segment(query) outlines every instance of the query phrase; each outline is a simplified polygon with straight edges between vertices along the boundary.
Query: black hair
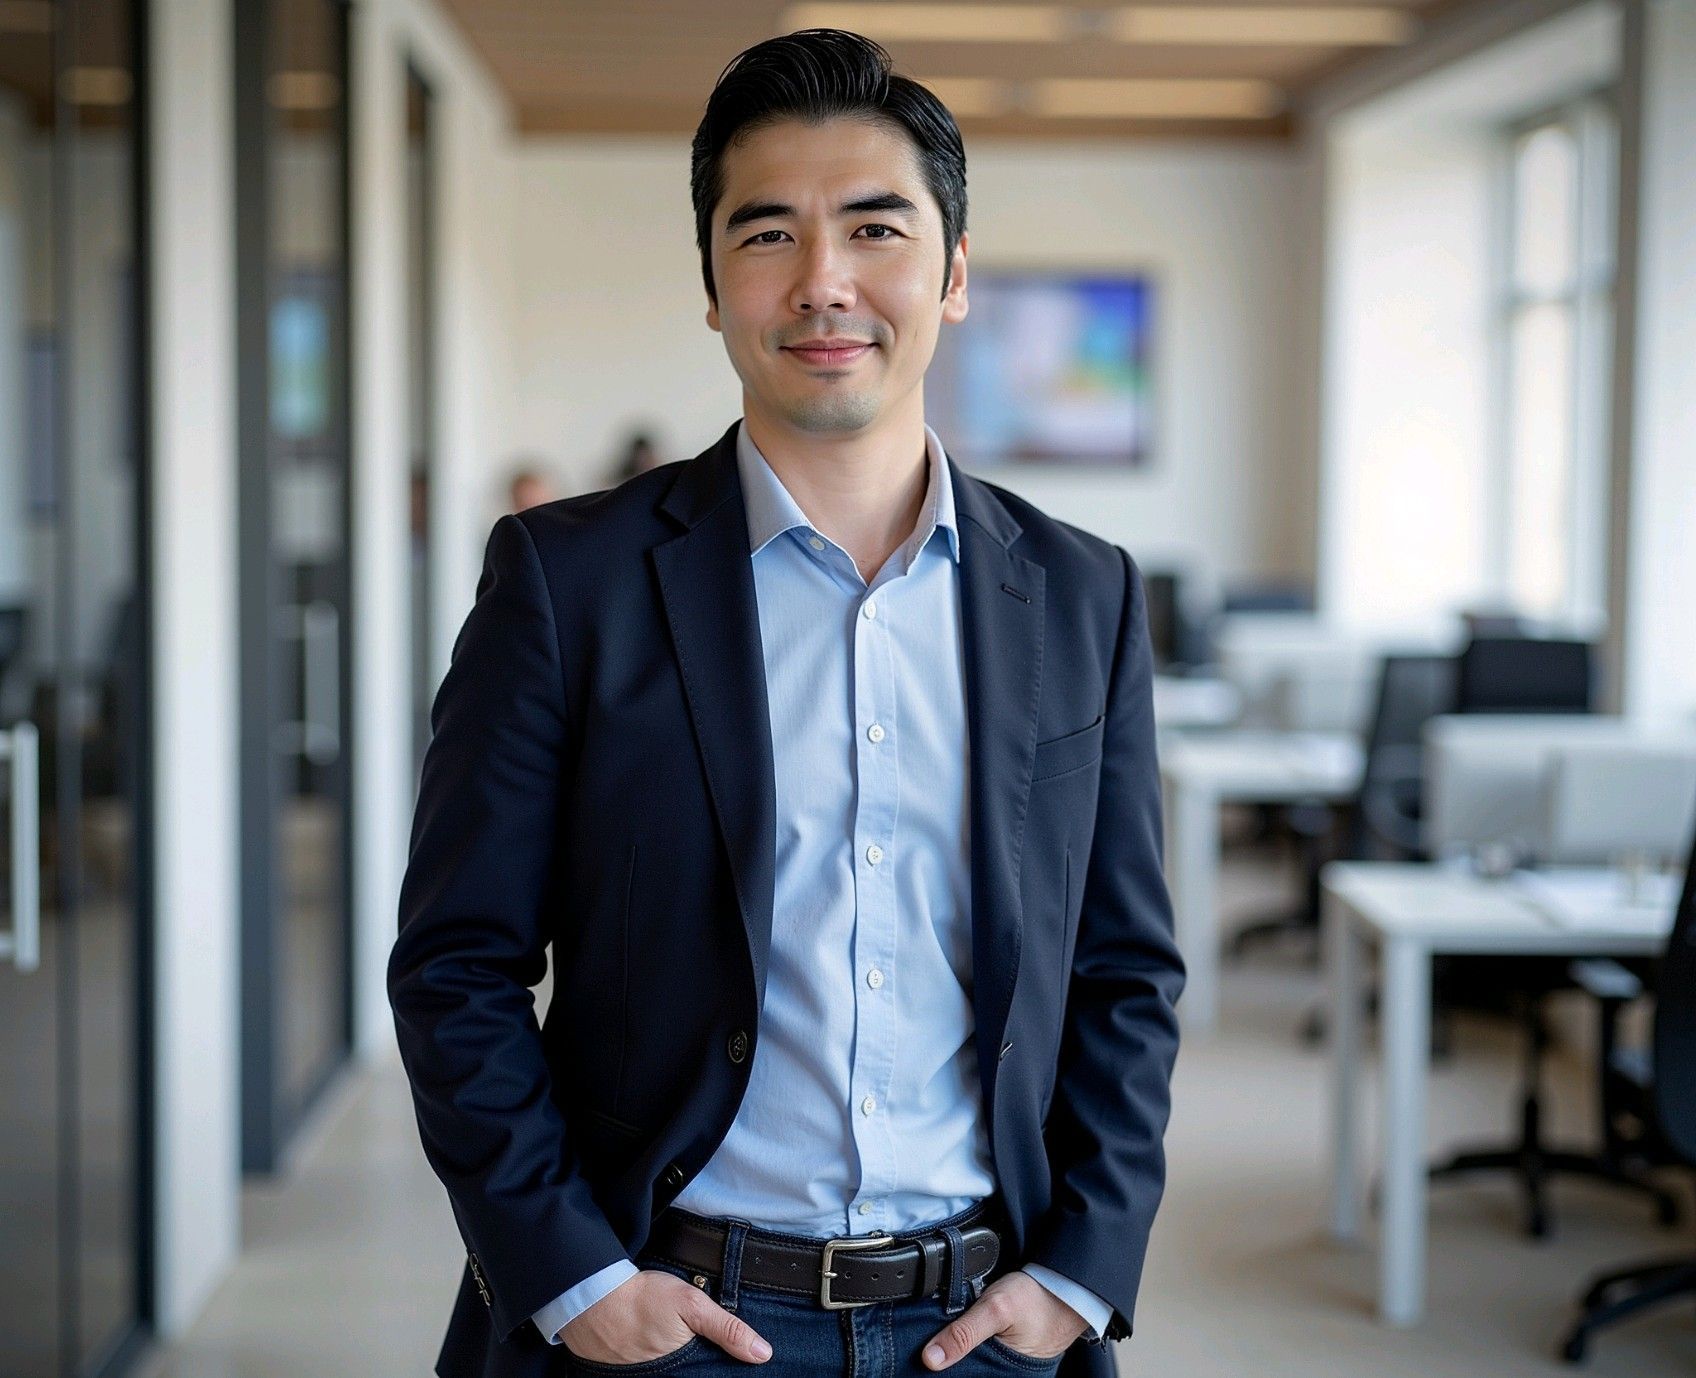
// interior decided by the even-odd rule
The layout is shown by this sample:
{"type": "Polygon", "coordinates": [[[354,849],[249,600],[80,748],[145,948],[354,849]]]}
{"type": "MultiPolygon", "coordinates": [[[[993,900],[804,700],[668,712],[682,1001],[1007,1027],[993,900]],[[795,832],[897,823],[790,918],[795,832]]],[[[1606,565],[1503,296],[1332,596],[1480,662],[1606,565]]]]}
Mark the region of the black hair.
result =
{"type": "Polygon", "coordinates": [[[942,212],[945,297],[951,260],[967,221],[966,158],[958,126],[946,106],[922,84],[895,73],[889,52],[873,40],[845,30],[822,28],[797,31],[756,44],[732,59],[716,81],[691,147],[691,191],[704,281],[710,301],[717,301],[710,254],[711,218],[724,192],[722,165],[724,151],[747,133],[786,118],[817,124],[833,118],[856,117],[889,123],[905,132],[915,147],[927,186],[942,212]]]}

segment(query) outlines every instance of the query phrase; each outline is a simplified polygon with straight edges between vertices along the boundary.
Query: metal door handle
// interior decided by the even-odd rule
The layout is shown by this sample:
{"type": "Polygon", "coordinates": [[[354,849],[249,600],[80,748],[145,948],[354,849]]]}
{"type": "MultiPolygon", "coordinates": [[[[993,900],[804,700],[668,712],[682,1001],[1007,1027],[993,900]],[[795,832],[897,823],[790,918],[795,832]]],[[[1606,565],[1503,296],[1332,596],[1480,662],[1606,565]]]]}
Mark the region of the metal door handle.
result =
{"type": "Polygon", "coordinates": [[[38,731],[34,724],[23,720],[9,730],[0,732],[0,760],[10,760],[10,771],[13,928],[10,933],[0,932],[0,958],[10,958],[20,971],[35,971],[39,966],[40,908],[39,797],[38,731]]]}
{"type": "Polygon", "coordinates": [[[326,600],[314,600],[306,603],[289,605],[285,610],[299,619],[285,634],[297,637],[301,645],[302,685],[302,715],[300,719],[278,723],[277,748],[288,754],[300,753],[314,765],[329,765],[340,756],[340,714],[339,613],[335,604],[326,600]]]}
{"type": "Polygon", "coordinates": [[[313,600],[302,607],[302,639],[305,655],[304,716],[307,727],[305,754],[315,765],[325,765],[335,761],[340,753],[339,702],[339,613],[335,604],[325,600],[313,600]]]}

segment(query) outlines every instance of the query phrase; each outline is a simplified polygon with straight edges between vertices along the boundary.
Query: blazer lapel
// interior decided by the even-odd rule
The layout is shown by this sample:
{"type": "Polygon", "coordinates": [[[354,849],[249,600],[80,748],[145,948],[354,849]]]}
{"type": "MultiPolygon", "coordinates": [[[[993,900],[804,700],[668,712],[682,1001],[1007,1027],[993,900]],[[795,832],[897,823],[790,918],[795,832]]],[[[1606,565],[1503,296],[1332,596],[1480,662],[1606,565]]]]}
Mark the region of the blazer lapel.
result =
{"type": "MultiPolygon", "coordinates": [[[[651,551],[704,771],[727,850],[760,1002],[764,1005],[775,879],[775,779],[758,612],[735,449],[737,423],[715,445],[683,466],[660,508],[685,529],[651,551]]],[[[976,1039],[984,1105],[989,1108],[1018,965],[1021,934],[1020,871],[1023,833],[1033,765],[1043,658],[1045,567],[1009,550],[1022,529],[995,497],[949,458],[960,529],[960,585],[969,758],[968,773],[976,1039]]]]}
{"type": "Polygon", "coordinates": [[[758,1004],[763,1007],[772,921],[775,863],[775,782],[763,657],[745,511],[736,464],[734,423],[717,444],[684,465],[660,508],[686,529],[651,552],[709,789],[727,851],[750,954],[758,1004]]]}
{"type": "Polygon", "coordinates": [[[1020,880],[1023,834],[1032,776],[1043,663],[1045,568],[1009,549],[1022,529],[986,486],[966,474],[949,458],[961,539],[960,586],[968,726],[974,1006],[979,1070],[986,1115],[992,1110],[995,1079],[1018,966],[1022,931],[1020,880]]]}

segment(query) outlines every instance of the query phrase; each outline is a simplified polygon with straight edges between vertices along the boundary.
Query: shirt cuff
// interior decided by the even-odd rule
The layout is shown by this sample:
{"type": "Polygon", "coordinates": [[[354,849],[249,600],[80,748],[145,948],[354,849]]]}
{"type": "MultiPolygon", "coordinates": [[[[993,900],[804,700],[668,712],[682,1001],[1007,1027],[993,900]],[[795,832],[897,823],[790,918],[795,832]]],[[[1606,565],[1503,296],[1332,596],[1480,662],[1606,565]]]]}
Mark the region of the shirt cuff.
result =
{"type": "Polygon", "coordinates": [[[591,1275],[533,1314],[532,1320],[551,1346],[560,1344],[559,1330],[617,1287],[639,1273],[640,1269],[629,1259],[620,1259],[591,1275]]]}
{"type": "Polygon", "coordinates": [[[1112,1306],[1092,1291],[1041,1264],[1031,1263],[1023,1266],[1022,1271],[1028,1274],[1046,1289],[1082,1316],[1090,1328],[1085,1337],[1091,1341],[1099,1341],[1112,1315],[1112,1306]]]}

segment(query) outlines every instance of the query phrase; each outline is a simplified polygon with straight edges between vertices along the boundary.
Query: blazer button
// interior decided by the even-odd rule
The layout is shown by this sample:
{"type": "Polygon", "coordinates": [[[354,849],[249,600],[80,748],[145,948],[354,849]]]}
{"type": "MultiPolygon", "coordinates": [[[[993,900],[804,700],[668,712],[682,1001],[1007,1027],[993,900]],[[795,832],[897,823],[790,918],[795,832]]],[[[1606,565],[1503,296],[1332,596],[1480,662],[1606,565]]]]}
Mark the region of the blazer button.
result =
{"type": "Polygon", "coordinates": [[[468,1255],[470,1266],[478,1292],[486,1306],[492,1306],[492,1300],[480,1267],[474,1253],[468,1255]]]}
{"type": "Polygon", "coordinates": [[[746,1033],[742,1030],[735,1030],[728,1039],[727,1050],[729,1058],[732,1063],[739,1064],[745,1060],[748,1052],[748,1041],[746,1033]]]}
{"type": "Polygon", "coordinates": [[[685,1180],[685,1173],[677,1163],[673,1162],[667,1165],[663,1174],[664,1181],[673,1188],[681,1188],[685,1180]]]}

